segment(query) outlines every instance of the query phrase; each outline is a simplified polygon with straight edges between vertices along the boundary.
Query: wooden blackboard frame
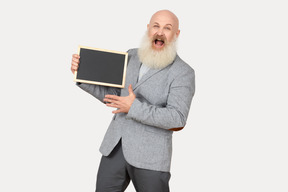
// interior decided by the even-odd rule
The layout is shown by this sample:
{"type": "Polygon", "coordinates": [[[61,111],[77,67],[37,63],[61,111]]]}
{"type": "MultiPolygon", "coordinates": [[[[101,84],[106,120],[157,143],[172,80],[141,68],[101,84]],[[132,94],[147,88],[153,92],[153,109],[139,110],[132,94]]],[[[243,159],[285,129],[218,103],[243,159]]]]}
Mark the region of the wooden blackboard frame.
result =
{"type": "MultiPolygon", "coordinates": [[[[78,46],[78,53],[80,56],[80,61],[78,71],[75,72],[74,77],[74,82],[93,84],[105,86],[123,88],[125,87],[126,71],[128,59],[128,53],[126,52],[122,52],[96,48],[84,46],[78,46]],[[83,66],[85,67],[85,72],[89,71],[89,76],[93,75],[93,68],[92,70],[93,64],[95,68],[95,64],[100,67],[101,67],[105,70],[101,71],[96,71],[98,72],[96,73],[101,72],[101,76],[106,74],[117,78],[118,80],[121,79],[121,82],[118,83],[114,82],[105,82],[101,80],[93,80],[83,73],[84,69],[83,66]],[[81,67],[81,57],[83,61],[83,59],[84,55],[81,55],[81,51],[89,51],[90,56],[94,54],[98,58],[102,60],[100,61],[105,61],[110,62],[109,65],[111,68],[111,65],[119,65],[118,68],[121,67],[121,71],[116,74],[114,69],[114,71],[110,68],[108,71],[107,67],[107,63],[103,62],[104,63],[91,63],[91,61],[87,62],[88,58],[84,58],[86,59],[86,64],[82,66],[82,70],[81,67]],[[116,57],[117,57],[116,62],[111,63],[111,57],[116,57]],[[110,59],[108,59],[107,55],[108,57],[109,55],[110,59]],[[117,59],[121,57],[121,60],[117,59]],[[81,78],[79,77],[81,74],[81,78]],[[111,73],[114,72],[114,74],[111,73]]],[[[86,54],[85,57],[88,57],[86,54]]]]}

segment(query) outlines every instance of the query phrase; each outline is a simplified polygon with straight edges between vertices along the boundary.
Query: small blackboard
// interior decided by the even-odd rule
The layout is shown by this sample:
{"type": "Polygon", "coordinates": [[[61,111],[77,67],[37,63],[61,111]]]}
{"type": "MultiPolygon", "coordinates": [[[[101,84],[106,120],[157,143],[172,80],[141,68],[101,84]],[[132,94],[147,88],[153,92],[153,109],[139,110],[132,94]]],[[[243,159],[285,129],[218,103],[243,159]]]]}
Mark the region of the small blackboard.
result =
{"type": "Polygon", "coordinates": [[[114,87],[124,88],[125,84],[126,70],[128,57],[128,53],[94,48],[82,46],[79,46],[78,51],[79,56],[80,54],[80,60],[79,67],[77,72],[75,72],[74,81],[82,83],[96,84],[99,85],[114,87]]]}

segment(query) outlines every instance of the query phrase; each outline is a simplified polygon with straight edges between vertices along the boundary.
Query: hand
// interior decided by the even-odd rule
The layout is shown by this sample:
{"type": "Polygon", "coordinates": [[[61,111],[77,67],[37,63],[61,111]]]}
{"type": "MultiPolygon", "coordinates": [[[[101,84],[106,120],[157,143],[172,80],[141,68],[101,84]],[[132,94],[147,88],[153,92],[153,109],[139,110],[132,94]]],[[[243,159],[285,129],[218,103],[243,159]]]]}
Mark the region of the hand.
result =
{"type": "Polygon", "coordinates": [[[79,66],[79,62],[80,56],[78,54],[74,54],[72,55],[71,70],[74,75],[75,71],[77,71],[79,66]]]}
{"type": "Polygon", "coordinates": [[[115,108],[119,108],[116,110],[111,112],[115,114],[118,113],[128,113],[132,104],[134,101],[136,97],[136,96],[133,91],[131,83],[128,88],[129,94],[128,96],[124,97],[122,97],[114,95],[105,95],[104,102],[109,102],[105,104],[107,105],[106,106],[115,108]]]}

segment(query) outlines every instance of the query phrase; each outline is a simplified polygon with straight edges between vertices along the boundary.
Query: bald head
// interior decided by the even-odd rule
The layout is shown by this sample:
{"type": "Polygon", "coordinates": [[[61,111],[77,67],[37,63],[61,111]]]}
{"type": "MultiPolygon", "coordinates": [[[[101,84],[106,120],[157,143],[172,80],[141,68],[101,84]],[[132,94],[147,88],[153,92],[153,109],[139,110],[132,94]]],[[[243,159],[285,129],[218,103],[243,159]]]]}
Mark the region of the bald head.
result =
{"type": "Polygon", "coordinates": [[[156,20],[160,18],[167,18],[165,19],[170,20],[171,24],[173,24],[174,27],[175,25],[175,30],[179,30],[179,21],[177,16],[172,12],[168,10],[160,10],[153,14],[150,20],[150,23],[154,21],[156,18],[156,20]]]}

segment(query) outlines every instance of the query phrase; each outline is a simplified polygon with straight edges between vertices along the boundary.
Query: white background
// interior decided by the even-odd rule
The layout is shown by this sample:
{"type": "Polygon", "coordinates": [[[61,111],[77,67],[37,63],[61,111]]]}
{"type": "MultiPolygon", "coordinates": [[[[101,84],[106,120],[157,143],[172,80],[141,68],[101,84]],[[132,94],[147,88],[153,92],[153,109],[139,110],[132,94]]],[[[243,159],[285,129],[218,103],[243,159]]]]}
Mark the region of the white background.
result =
{"type": "MultiPolygon", "coordinates": [[[[1,1],[0,11],[1,29],[0,33],[1,73],[0,78],[1,82],[0,161],[0,192],[28,191],[33,192],[94,192],[96,175],[101,155],[98,149],[112,116],[111,109],[104,106],[94,98],[75,86],[70,68],[71,55],[76,52],[79,45],[122,51],[138,46],[152,14],[159,9],[170,9],[180,18],[179,55],[196,70],[196,91],[186,128],[182,131],[174,134],[173,156],[170,185],[172,192],[245,192],[288,192],[288,159],[287,150],[288,142],[287,103],[288,27],[287,1],[282,0],[218,0],[185,1],[187,0],[159,1],[111,1],[58,1],[54,0],[46,1],[1,1]]],[[[132,183],[126,191],[130,192],[134,191],[132,183]]]]}

